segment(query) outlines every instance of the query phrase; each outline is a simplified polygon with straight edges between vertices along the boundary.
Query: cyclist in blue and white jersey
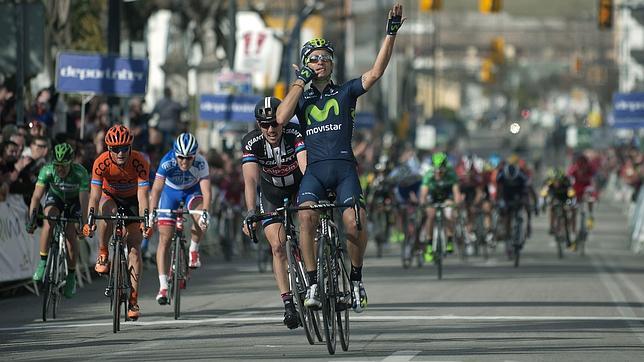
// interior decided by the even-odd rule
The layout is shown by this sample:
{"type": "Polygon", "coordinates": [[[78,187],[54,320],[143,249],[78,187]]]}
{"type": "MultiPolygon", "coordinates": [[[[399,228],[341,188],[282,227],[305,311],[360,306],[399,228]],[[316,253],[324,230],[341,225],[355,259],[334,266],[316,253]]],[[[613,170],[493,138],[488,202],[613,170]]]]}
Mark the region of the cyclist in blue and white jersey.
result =
{"type": "MultiPolygon", "coordinates": [[[[197,153],[198,145],[197,141],[191,133],[182,133],[176,139],[172,150],[165,154],[161,160],[156,175],[151,194],[151,205],[163,209],[177,209],[182,200],[186,208],[192,210],[202,210],[207,211],[211,201],[211,187],[209,177],[209,167],[207,161],[202,155],[197,153]]],[[[159,304],[163,305],[167,304],[167,274],[168,266],[167,251],[174,231],[175,219],[169,213],[158,213],[159,241],[156,256],[160,287],[156,299],[159,304]]],[[[197,268],[201,266],[199,255],[199,243],[207,226],[207,214],[205,220],[199,216],[193,215],[193,225],[191,229],[191,237],[189,263],[189,268],[197,268]]]]}
{"type": "MultiPolygon", "coordinates": [[[[397,32],[404,21],[401,4],[397,4],[389,11],[385,38],[372,68],[359,77],[340,85],[331,80],[334,62],[334,48],[326,39],[317,38],[306,42],[301,50],[301,68],[295,65],[297,78],[277,111],[277,123],[282,124],[289,122],[293,115],[297,115],[307,147],[307,167],[301,183],[297,201],[299,205],[311,205],[327,198],[327,189],[335,191],[337,203],[360,202],[361,221],[366,219],[362,193],[357,171],[357,165],[351,143],[355,118],[357,98],[367,92],[382,76],[392,55],[397,32]],[[304,89],[309,82],[311,87],[304,89]]],[[[358,231],[353,210],[346,208],[343,212],[344,231],[348,240],[347,247],[351,262],[350,278],[355,296],[354,311],[361,312],[367,307],[367,297],[362,278],[362,269],[367,240],[366,227],[358,231]]],[[[308,274],[313,282],[305,299],[305,306],[318,309],[321,305],[317,291],[317,275],[314,251],[314,234],[319,219],[317,211],[299,212],[301,247],[308,274]]]]}

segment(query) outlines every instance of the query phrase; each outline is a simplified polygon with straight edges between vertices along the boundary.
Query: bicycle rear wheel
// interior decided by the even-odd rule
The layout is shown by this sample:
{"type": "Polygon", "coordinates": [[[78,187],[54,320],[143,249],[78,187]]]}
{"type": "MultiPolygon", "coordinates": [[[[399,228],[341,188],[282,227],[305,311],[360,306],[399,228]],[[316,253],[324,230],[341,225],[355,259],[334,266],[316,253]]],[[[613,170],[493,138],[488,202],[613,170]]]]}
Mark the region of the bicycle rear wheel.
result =
{"type": "Polygon", "coordinates": [[[327,236],[320,236],[318,239],[318,276],[319,296],[322,306],[322,312],[326,343],[329,354],[335,354],[336,344],[336,332],[335,293],[336,287],[334,281],[334,273],[333,260],[330,256],[329,241],[327,236]]]}

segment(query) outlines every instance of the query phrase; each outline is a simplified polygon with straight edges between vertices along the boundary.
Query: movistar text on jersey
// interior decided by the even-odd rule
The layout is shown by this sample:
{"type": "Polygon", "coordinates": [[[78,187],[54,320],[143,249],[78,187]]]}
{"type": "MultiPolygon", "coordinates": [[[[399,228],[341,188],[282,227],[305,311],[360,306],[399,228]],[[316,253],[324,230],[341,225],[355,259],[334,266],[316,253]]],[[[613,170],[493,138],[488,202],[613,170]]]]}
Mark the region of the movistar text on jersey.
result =
{"type": "Polygon", "coordinates": [[[319,132],[336,131],[340,131],[342,125],[340,124],[327,124],[312,128],[306,130],[306,135],[308,136],[314,134],[321,133],[319,132]]]}

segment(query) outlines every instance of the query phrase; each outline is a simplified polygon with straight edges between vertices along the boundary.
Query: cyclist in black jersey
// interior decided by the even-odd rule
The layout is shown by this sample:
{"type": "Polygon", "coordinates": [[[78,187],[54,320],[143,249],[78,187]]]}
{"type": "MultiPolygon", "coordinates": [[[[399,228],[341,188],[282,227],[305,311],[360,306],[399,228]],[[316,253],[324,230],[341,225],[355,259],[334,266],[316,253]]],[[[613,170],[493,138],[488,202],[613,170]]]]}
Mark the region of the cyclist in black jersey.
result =
{"type": "MultiPolygon", "coordinates": [[[[280,103],[279,99],[272,97],[266,97],[257,103],[255,110],[255,115],[259,128],[252,131],[245,135],[242,140],[242,170],[244,181],[244,193],[247,210],[247,218],[256,214],[256,203],[258,187],[260,192],[260,202],[259,206],[261,212],[270,212],[283,205],[284,198],[295,201],[300,182],[306,166],[306,151],[303,139],[297,126],[292,124],[282,125],[277,123],[275,119],[276,110],[280,103]]],[[[283,246],[286,236],[281,219],[270,219],[263,222],[264,232],[272,250],[274,275],[285,308],[284,323],[289,329],[297,328],[299,323],[288,281],[286,253],[283,246]]],[[[244,221],[243,230],[246,235],[250,234],[244,221]]]]}
{"type": "MultiPolygon", "coordinates": [[[[307,168],[301,183],[297,201],[299,205],[311,205],[327,198],[327,190],[335,191],[337,203],[361,202],[360,218],[366,220],[361,188],[357,172],[357,167],[351,144],[357,98],[368,91],[382,76],[392,55],[397,32],[404,21],[401,4],[396,4],[389,10],[385,37],[372,68],[359,77],[340,85],[334,83],[331,79],[334,62],[334,48],[327,40],[319,38],[306,42],[301,51],[301,68],[294,64],[297,76],[277,113],[276,121],[280,124],[287,124],[293,115],[297,115],[307,146],[307,168]],[[310,81],[311,87],[304,89],[310,81]]],[[[356,312],[362,312],[367,306],[367,297],[362,278],[362,265],[367,242],[366,230],[357,231],[354,210],[346,209],[342,212],[351,264],[351,279],[356,302],[353,307],[356,312]]],[[[318,222],[318,212],[299,212],[301,248],[309,276],[313,282],[305,300],[306,307],[320,308],[321,303],[317,294],[317,276],[313,242],[315,229],[318,222]]]]}

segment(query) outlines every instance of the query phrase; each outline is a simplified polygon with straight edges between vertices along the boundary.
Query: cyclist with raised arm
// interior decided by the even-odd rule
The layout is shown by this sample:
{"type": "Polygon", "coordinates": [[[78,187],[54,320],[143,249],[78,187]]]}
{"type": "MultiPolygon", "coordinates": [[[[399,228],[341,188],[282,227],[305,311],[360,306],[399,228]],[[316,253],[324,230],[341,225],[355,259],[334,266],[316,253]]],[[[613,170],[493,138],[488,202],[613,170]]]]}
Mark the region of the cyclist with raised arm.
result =
{"type": "MultiPolygon", "coordinates": [[[[441,203],[450,205],[461,201],[461,194],[458,182],[458,177],[447,156],[444,152],[437,152],[432,155],[431,161],[433,166],[424,174],[421,186],[419,199],[421,203],[441,203]]],[[[437,208],[430,206],[426,208],[427,222],[427,237],[425,257],[426,262],[433,262],[433,234],[437,208]]],[[[445,251],[449,253],[453,252],[454,218],[452,207],[446,207],[444,213],[446,242],[445,247],[445,251]]]]}
{"type": "MultiPolygon", "coordinates": [[[[40,170],[31,200],[26,227],[28,233],[34,233],[37,221],[31,218],[38,210],[42,197],[46,195],[44,207],[44,214],[48,216],[59,216],[64,213],[67,218],[77,218],[81,221],[81,215],[87,215],[89,180],[89,175],[87,171],[82,165],[72,162],[74,158],[74,151],[68,143],[61,143],[54,147],[53,160],[40,170]]],[[[75,270],[77,253],[78,249],[76,240],[79,233],[80,225],[76,227],[72,223],[68,223],[65,232],[67,238],[68,262],[68,273],[63,294],[69,299],[76,293],[76,279],[75,270]]],[[[43,229],[40,236],[40,259],[32,279],[38,281],[42,280],[45,270],[50,240],[53,232],[53,223],[45,219],[43,223],[43,229]]]]}
{"type": "MultiPolygon", "coordinates": [[[[198,145],[196,138],[190,133],[182,133],[176,139],[172,149],[164,155],[157,170],[151,194],[151,205],[158,208],[176,210],[182,201],[188,210],[201,210],[205,211],[205,216],[192,215],[193,223],[191,230],[191,234],[189,268],[199,268],[201,264],[199,253],[199,243],[208,225],[208,207],[211,203],[211,186],[209,176],[209,166],[206,160],[202,155],[197,153],[198,145]]],[[[160,305],[168,304],[168,256],[168,250],[177,218],[168,213],[158,213],[159,241],[156,254],[157,267],[160,287],[156,299],[160,305]]]]}
{"type": "MultiPolygon", "coordinates": [[[[242,170],[244,181],[244,194],[247,211],[247,218],[257,214],[256,205],[257,191],[259,187],[259,206],[262,213],[271,212],[282,206],[286,198],[294,203],[302,176],[306,167],[306,151],[302,136],[297,126],[290,124],[283,125],[276,122],[275,115],[281,101],[273,97],[265,97],[256,104],[255,115],[259,129],[255,129],[244,136],[242,140],[242,170]]],[[[299,322],[288,280],[286,252],[283,245],[287,237],[281,220],[276,218],[263,221],[264,232],[271,247],[273,258],[273,273],[285,308],[284,323],[290,330],[299,327],[299,322]]],[[[246,221],[242,229],[246,235],[250,235],[250,231],[246,229],[246,221]]]]}
{"type": "MultiPolygon", "coordinates": [[[[301,50],[301,68],[295,66],[297,77],[277,112],[277,123],[286,125],[296,113],[307,145],[307,168],[300,185],[297,201],[299,205],[312,205],[327,198],[327,189],[335,191],[337,203],[361,203],[360,218],[366,220],[356,162],[351,145],[357,98],[369,90],[382,76],[391,58],[397,33],[404,21],[401,4],[397,4],[389,11],[385,38],[372,68],[362,75],[341,85],[335,84],[331,79],[335,55],[333,46],[325,39],[317,38],[306,42],[301,50]],[[310,88],[303,89],[311,82],[310,88]]],[[[358,232],[354,211],[347,207],[343,212],[344,231],[348,240],[347,247],[351,262],[350,280],[352,281],[355,298],[354,311],[361,312],[367,307],[367,296],[362,279],[362,269],[367,240],[366,227],[358,232]]],[[[321,303],[317,294],[317,275],[314,248],[314,236],[319,217],[317,211],[299,212],[301,248],[308,273],[312,283],[305,299],[305,306],[319,308],[321,303]]]]}
{"type": "MultiPolygon", "coordinates": [[[[149,163],[143,153],[132,150],[133,137],[128,128],[120,124],[111,127],[106,133],[105,140],[108,150],[99,155],[93,165],[90,194],[88,208],[96,210],[101,215],[115,215],[118,207],[124,207],[128,216],[139,216],[144,214],[144,210],[149,209],[149,163]]],[[[144,230],[144,222],[126,221],[126,234],[124,240],[128,243],[131,289],[128,304],[128,319],[137,320],[140,316],[140,309],[138,303],[139,283],[142,267],[140,246],[143,236],[149,237],[151,233],[151,228],[144,230]]],[[[95,270],[98,274],[105,274],[109,272],[109,259],[108,242],[114,226],[114,222],[98,219],[95,225],[84,225],[83,232],[87,237],[92,235],[98,227],[99,250],[95,270]]]]}

